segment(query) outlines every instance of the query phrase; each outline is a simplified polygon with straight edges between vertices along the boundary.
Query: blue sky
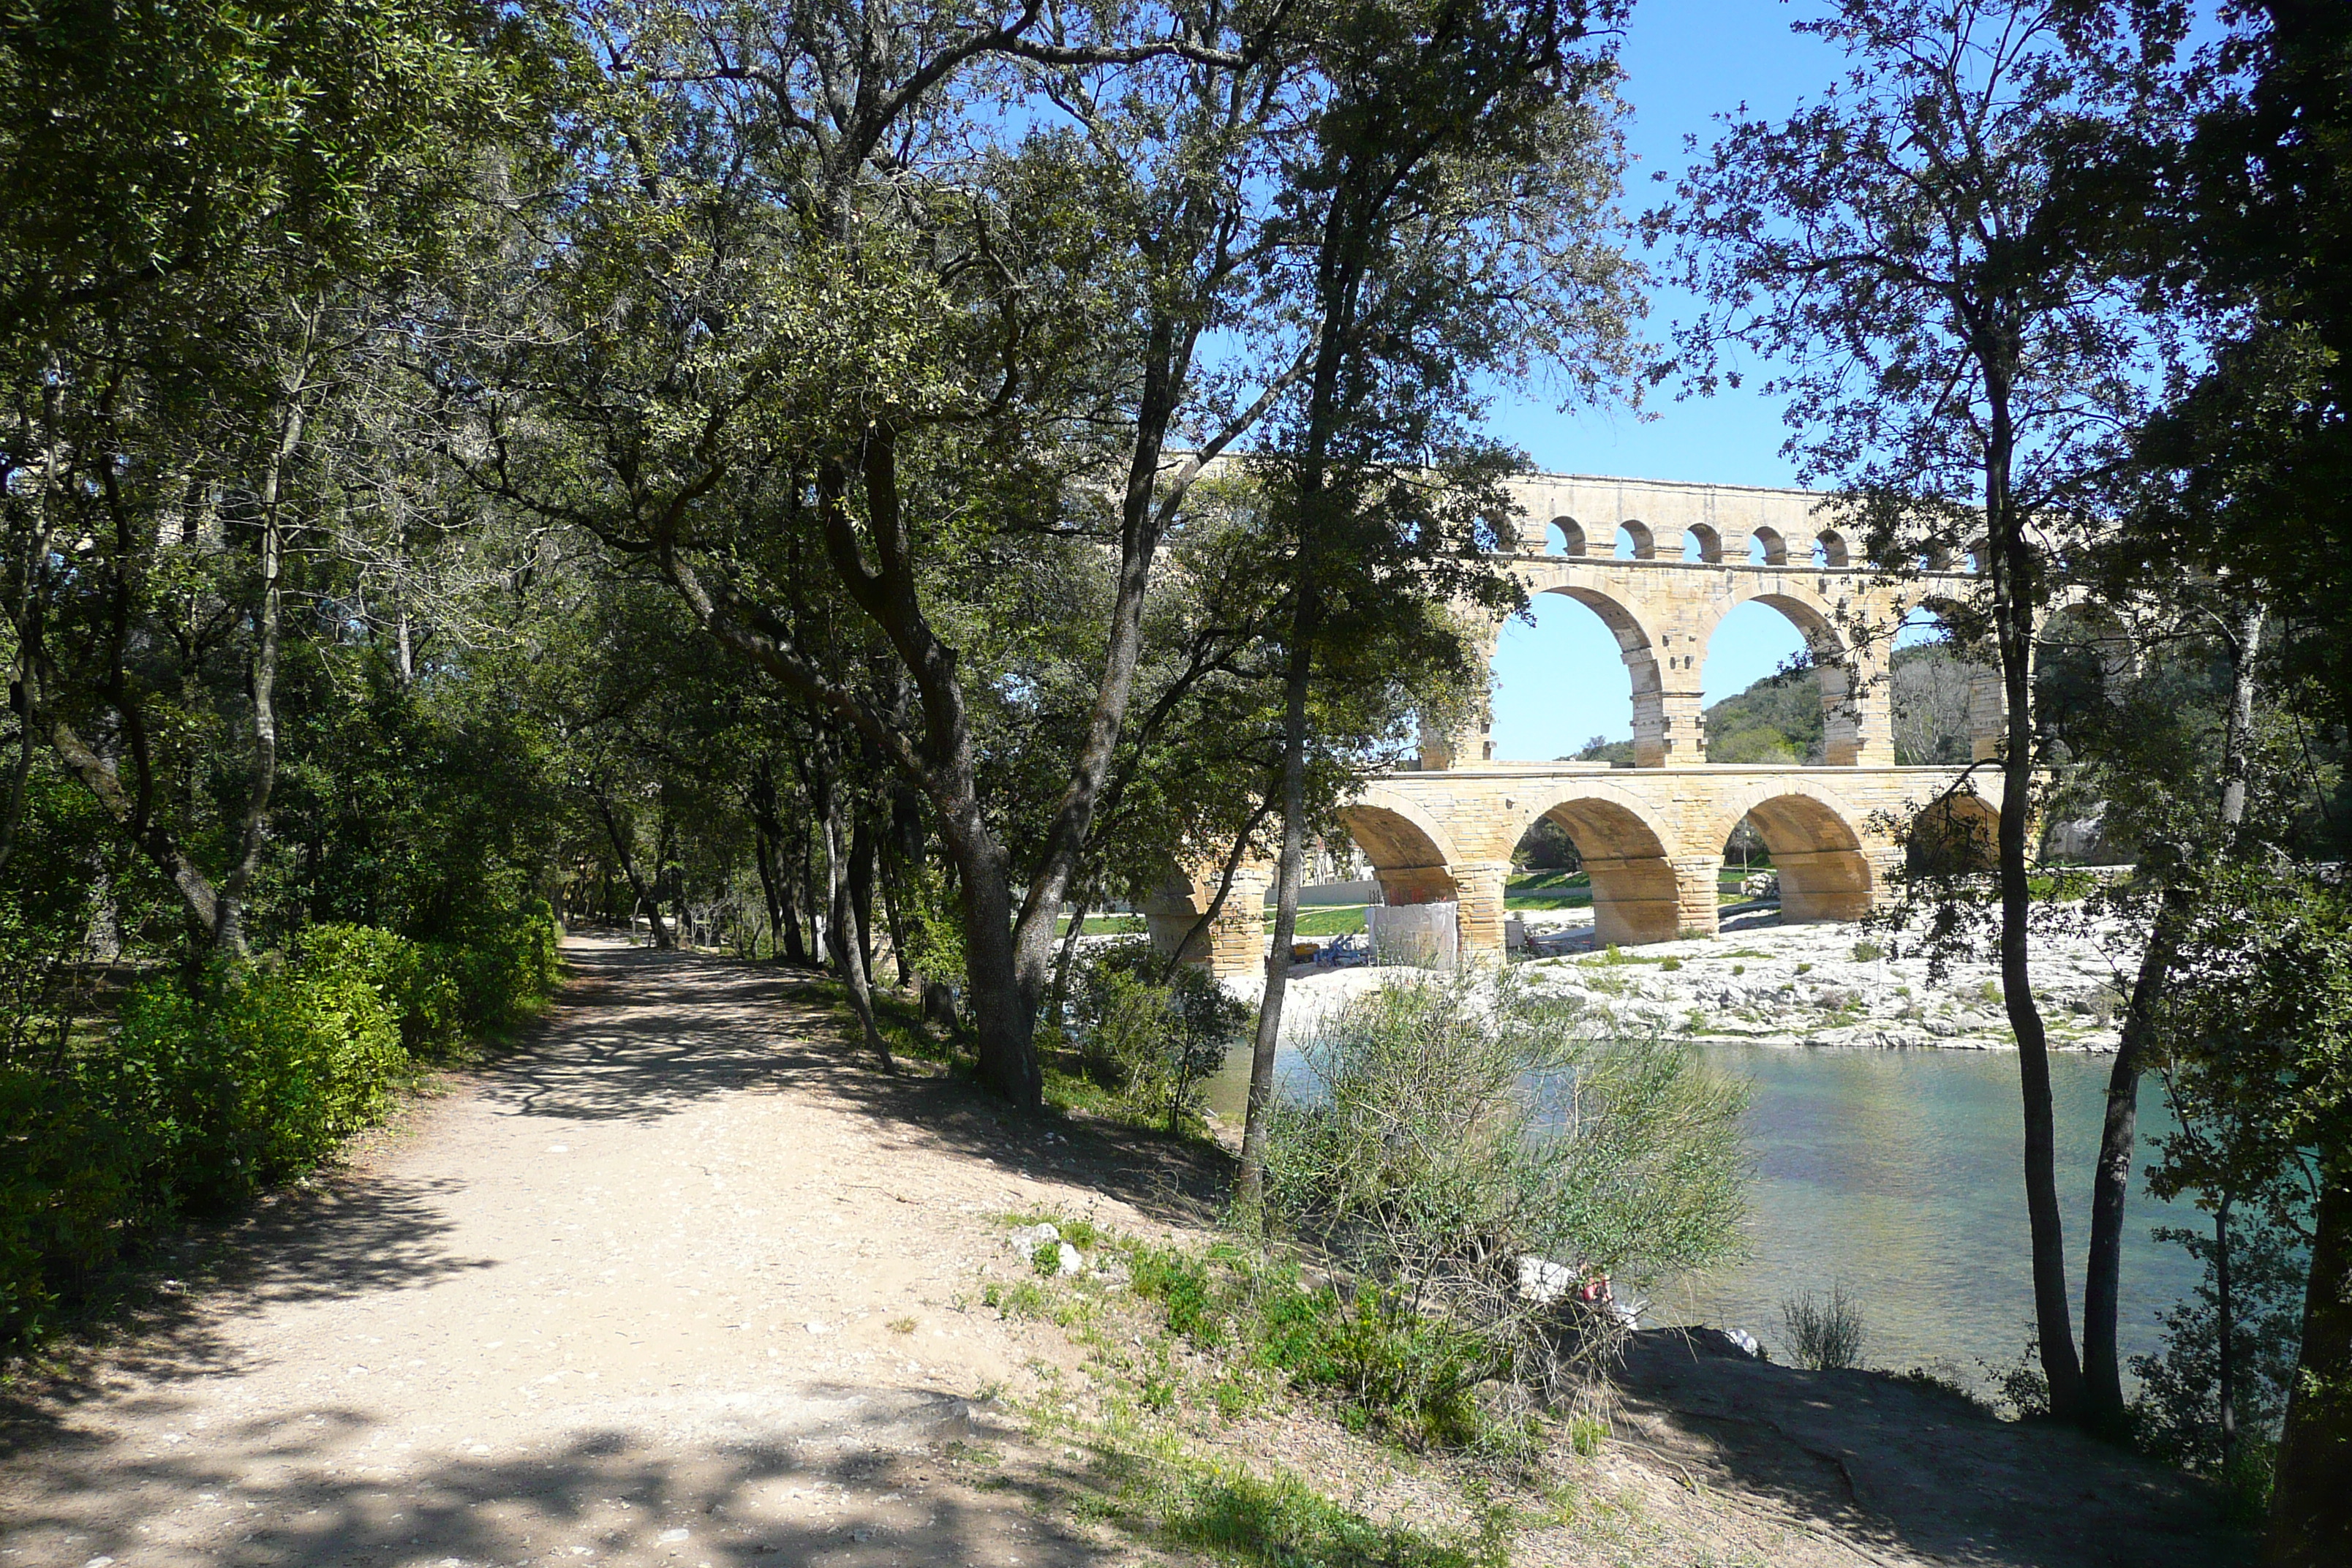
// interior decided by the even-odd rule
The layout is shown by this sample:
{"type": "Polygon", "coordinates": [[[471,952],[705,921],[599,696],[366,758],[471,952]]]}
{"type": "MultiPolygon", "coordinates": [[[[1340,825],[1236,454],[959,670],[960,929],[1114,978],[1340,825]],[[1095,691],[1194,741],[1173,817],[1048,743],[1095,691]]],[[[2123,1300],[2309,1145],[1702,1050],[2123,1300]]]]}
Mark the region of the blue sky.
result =
{"type": "MultiPolygon", "coordinates": [[[[1664,195],[1651,176],[1663,170],[1670,181],[1685,166],[1685,136],[1712,141],[1715,116],[1746,103],[1752,113],[1779,116],[1827,86],[1843,67],[1843,56],[1813,37],[1792,34],[1790,23],[1814,9],[1761,0],[1638,0],[1622,51],[1631,106],[1627,209],[1637,214],[1664,195]]],[[[1779,450],[1786,433],[1779,405],[1746,391],[1680,399],[1669,385],[1659,389],[1645,419],[1623,413],[1560,412],[1535,395],[1507,395],[1497,405],[1491,428],[1549,471],[1771,486],[1794,484],[1793,469],[1779,450]]],[[[1496,655],[1494,738],[1497,758],[1535,761],[1570,753],[1596,736],[1621,741],[1631,734],[1630,683],[1614,642],[1591,610],[1549,594],[1538,599],[1532,626],[1517,620],[1506,626],[1496,655]]],[[[1715,702],[1780,667],[1801,646],[1794,626],[1767,606],[1749,605],[1729,616],[1711,643],[1703,671],[1706,701],[1715,702]]],[[[1673,321],[1691,314],[1689,298],[1662,287],[1654,293],[1650,336],[1662,340],[1673,321]]]]}

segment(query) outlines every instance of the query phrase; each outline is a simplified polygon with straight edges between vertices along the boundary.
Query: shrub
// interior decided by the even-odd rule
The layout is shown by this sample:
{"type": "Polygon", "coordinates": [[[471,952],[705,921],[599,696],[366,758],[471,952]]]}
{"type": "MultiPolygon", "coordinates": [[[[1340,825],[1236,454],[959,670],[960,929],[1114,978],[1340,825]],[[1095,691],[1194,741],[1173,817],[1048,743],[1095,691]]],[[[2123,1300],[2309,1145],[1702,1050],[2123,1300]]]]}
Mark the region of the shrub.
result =
{"type": "Polygon", "coordinates": [[[444,1048],[461,1034],[463,1009],[459,984],[442,954],[447,944],[420,944],[390,931],[366,926],[331,924],[310,927],[302,933],[303,968],[310,973],[341,973],[371,988],[385,1004],[396,1020],[404,1046],[412,1053],[424,1054],[444,1048]]]}
{"type": "Polygon", "coordinates": [[[130,1153],[117,1128],[95,1112],[75,1082],[34,1072],[0,1070],[0,1344],[37,1337],[47,1329],[59,1294],[75,1290],[115,1255],[123,1228],[139,1212],[130,1153]]]}
{"type": "Polygon", "coordinates": [[[1810,1291],[1780,1303],[1790,1357],[1797,1364],[1820,1371],[1858,1367],[1866,1332],[1860,1306],[1836,1283],[1825,1300],[1810,1291]]]}
{"type": "Polygon", "coordinates": [[[1878,943],[1865,940],[1854,942],[1852,951],[1852,959],[1857,963],[1874,963],[1884,957],[1884,951],[1878,943]]]}
{"type": "Polygon", "coordinates": [[[1160,975],[1166,963],[1145,939],[1114,942],[1093,954],[1080,977],[1073,1000],[1074,1029],[1089,1077],[1118,1094],[1130,1110],[1175,1131],[1198,1116],[1202,1087],[1249,1023],[1251,1013],[1203,971],[1181,964],[1163,980],[1160,975]]]}
{"type": "Polygon", "coordinates": [[[244,1201],[263,1186],[310,1169],[352,1134],[380,1118],[408,1064],[391,1006],[359,974],[331,964],[320,969],[214,973],[192,994],[168,980],[139,987],[126,1002],[114,1041],[83,1063],[79,1075],[95,1108],[130,1138],[141,1182],[164,1211],[218,1208],[244,1201]]]}
{"type": "Polygon", "coordinates": [[[1331,1285],[1307,1289],[1296,1268],[1229,1245],[1199,1255],[1140,1247],[1129,1253],[1132,1287],[1139,1297],[1160,1303],[1170,1328],[1203,1351],[1228,1347],[1241,1361],[1280,1373],[1299,1388],[1339,1395],[1349,1424],[1419,1445],[1503,1447],[1474,1395],[1477,1385],[1507,1370],[1507,1348],[1473,1325],[1429,1311],[1404,1292],[1367,1284],[1346,1293],[1331,1285]]]}
{"type": "MultiPolygon", "coordinates": [[[[1555,1393],[1560,1338],[1547,1331],[1548,1308],[1519,1296],[1518,1259],[1531,1255],[1610,1274],[1633,1289],[1723,1260],[1733,1252],[1742,1216],[1744,1088],[1706,1072],[1693,1047],[1660,1038],[1595,1038],[1580,1011],[1528,993],[1507,974],[1493,982],[1391,985],[1341,1008],[1300,1044],[1311,1092],[1278,1099],[1268,1128],[1266,1224],[1323,1243],[1378,1290],[1470,1328],[1488,1341],[1491,1363],[1555,1393]]],[[[1587,1354],[1605,1350],[1618,1325],[1604,1317],[1580,1343],[1587,1354]]]]}

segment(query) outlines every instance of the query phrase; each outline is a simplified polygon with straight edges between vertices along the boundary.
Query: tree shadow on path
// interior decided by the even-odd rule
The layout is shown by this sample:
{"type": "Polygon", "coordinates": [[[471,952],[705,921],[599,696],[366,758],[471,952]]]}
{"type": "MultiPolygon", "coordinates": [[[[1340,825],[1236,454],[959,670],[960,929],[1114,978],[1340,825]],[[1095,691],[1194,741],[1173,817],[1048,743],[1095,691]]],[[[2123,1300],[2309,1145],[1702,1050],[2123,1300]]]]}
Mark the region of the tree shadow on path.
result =
{"type": "Polygon", "coordinates": [[[523,1050],[484,1077],[479,1093],[516,1114],[594,1121],[656,1118],[713,1095],[769,1086],[818,1095],[872,1121],[887,1149],[921,1147],[988,1164],[1022,1178],[1080,1184],[1163,1223],[1196,1226],[1213,1216],[1231,1182],[1231,1161],[1220,1152],[1128,1127],[1105,1127],[1081,1116],[1021,1113],[970,1079],[916,1060],[887,1075],[851,1039],[828,1006],[807,994],[814,973],[765,963],[658,952],[611,944],[566,950],[579,981],[567,995],[562,1047],[523,1050]]]}
{"type": "Polygon", "coordinates": [[[2211,1568],[2254,1561],[2252,1541],[2222,1522],[2213,1488],[2063,1426],[2000,1421],[1956,1393],[1865,1371],[1816,1372],[1750,1360],[1709,1331],[1661,1330],[1638,1334],[1623,1372],[1631,1437],[1680,1473],[1685,1484],[1732,1487],[1813,1528],[1825,1525],[1845,1542],[1935,1563],[2022,1568],[2211,1568]]]}

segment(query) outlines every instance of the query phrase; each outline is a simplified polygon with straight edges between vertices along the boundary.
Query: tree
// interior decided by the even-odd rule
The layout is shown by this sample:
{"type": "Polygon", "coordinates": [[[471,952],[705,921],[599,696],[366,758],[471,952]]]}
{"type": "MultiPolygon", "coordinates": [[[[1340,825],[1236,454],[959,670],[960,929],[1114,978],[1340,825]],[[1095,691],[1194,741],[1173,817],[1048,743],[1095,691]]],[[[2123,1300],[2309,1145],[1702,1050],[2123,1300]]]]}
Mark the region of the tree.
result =
{"type": "MultiPolygon", "coordinates": [[[[300,543],[347,479],[329,448],[352,390],[380,370],[379,341],[404,277],[446,249],[478,151],[520,101],[504,70],[522,46],[502,21],[469,5],[392,1],[260,12],[210,5],[125,13],[66,5],[17,11],[0,25],[0,79],[11,87],[0,133],[0,365],[8,400],[0,438],[5,553],[23,762],[37,733],[100,805],[119,832],[169,877],[206,944],[242,958],[282,758],[279,692],[300,543]],[[173,768],[220,791],[191,814],[174,808],[173,768]]],[[[12,787],[0,847],[9,842],[22,790],[12,787]]]]}
{"type": "Polygon", "coordinates": [[[563,240],[493,305],[516,352],[479,356],[455,379],[476,472],[499,494],[653,562],[701,626],[795,697],[835,715],[923,796],[956,871],[982,1074],[1009,1098],[1034,1106],[1042,1082],[1031,1041],[1059,907],[1079,868],[1125,721],[1141,647],[1145,597],[1161,535],[1202,465],[1256,422],[1270,394],[1196,370],[1202,336],[1238,320],[1268,190],[1255,146],[1266,117],[1286,111],[1300,45],[1280,6],[1263,18],[1215,5],[1055,17],[1034,3],[994,19],[943,4],[913,17],[802,5],[787,28],[737,12],[661,5],[641,16],[582,12],[580,63],[597,78],[594,150],[551,206],[563,240]],[[1010,690],[969,657],[980,604],[1024,582],[1006,566],[1061,552],[1076,538],[1109,545],[1105,600],[1087,605],[1097,671],[1039,837],[1010,842],[975,732],[984,709],[1010,690]],[[871,635],[872,661],[810,633],[810,573],[871,635]]]}
{"type": "Polygon", "coordinates": [[[2266,1560],[2296,1566],[2339,1561],[2350,1516],[2339,1499],[2352,1416],[2352,930],[2342,889],[2261,868],[2240,870],[2186,922],[2168,1015],[2168,1075],[2185,1133],[2169,1143],[2155,1185],[2167,1194],[2193,1187],[2210,1202],[2267,1196],[2268,1221],[2300,1231],[2310,1247],[2298,1357],[2276,1453],[2266,1560]],[[2307,1225],[2287,1198],[2310,1194],[2307,1225]]]}
{"type": "MultiPolygon", "coordinates": [[[[2156,511],[2153,539],[2196,545],[2249,583],[2278,620],[2279,686],[2315,719],[2341,724],[2352,707],[2343,608],[2347,581],[2345,495],[2352,487],[2352,17],[2343,6],[2282,0],[2242,8],[2217,62],[2228,89],[2184,139],[2148,138],[2148,161],[2158,173],[2147,258],[2152,273],[2183,282],[2212,327],[2213,355],[2143,431],[2138,454],[2177,487],[2177,503],[2156,511]]],[[[2337,1154],[2316,1207],[2300,1355],[2280,1446],[2267,1542],[2267,1560],[2277,1564],[2334,1563],[2352,1553],[2352,1497],[2342,1485],[2352,1436],[2352,1186],[2337,1154]]],[[[2263,1125],[2325,1127],[2326,1076],[2306,1068],[2284,1081],[2262,1079],[2252,1065],[2229,1079],[2263,1125]]],[[[2305,1059],[2315,1065],[2339,1024],[2305,1017],[2305,1059]]],[[[2292,945],[2314,929],[2307,921],[2265,938],[2292,945]]]]}
{"type": "MultiPolygon", "coordinates": [[[[1579,350],[1588,356],[1576,392],[1604,392],[1622,355],[1632,277],[1608,229],[1621,155],[1609,116],[1613,58],[1591,39],[1618,16],[1609,5],[1491,5],[1461,0],[1362,0],[1333,7],[1317,65],[1328,88],[1289,175],[1278,281],[1303,337],[1307,373],[1259,456],[1273,519],[1286,537],[1284,722],[1276,910],[1255,1037],[1240,1175],[1244,1204],[1260,1199],[1268,1110],[1308,822],[1307,785],[1310,689],[1318,680],[1343,684],[1374,650],[1392,658],[1402,632],[1427,623],[1427,606],[1451,602],[1474,617],[1517,606],[1517,589],[1476,563],[1509,523],[1499,482],[1517,460],[1476,436],[1480,374],[1521,372],[1579,350]]],[[[1459,646],[1424,647],[1416,662],[1436,668],[1463,660],[1459,646]]]]}
{"type": "Polygon", "coordinates": [[[1984,558],[1990,628],[2008,709],[2000,760],[1999,943],[2005,1008],[2018,1041],[2037,1331],[2054,1411],[2074,1419],[2085,1406],[2065,1284],[2045,1029],[2031,987],[2027,828],[2042,749],[2031,689],[2037,623],[2140,400],[2157,345],[2112,237],[2113,216],[2063,176],[2123,133],[2151,131],[2172,111],[2166,67],[2182,26],[2176,7],[2151,0],[2107,9],[2051,0],[1842,0],[1829,18],[1798,26],[1844,47],[1854,63],[1843,84],[1780,124],[1737,120],[1649,223],[1685,242],[1686,282],[1717,309],[1681,335],[1698,387],[1712,389],[1733,349],[1758,351],[1783,365],[1764,384],[1783,396],[1802,479],[1835,481],[1875,563],[1895,571],[1976,548],[1984,558]]]}

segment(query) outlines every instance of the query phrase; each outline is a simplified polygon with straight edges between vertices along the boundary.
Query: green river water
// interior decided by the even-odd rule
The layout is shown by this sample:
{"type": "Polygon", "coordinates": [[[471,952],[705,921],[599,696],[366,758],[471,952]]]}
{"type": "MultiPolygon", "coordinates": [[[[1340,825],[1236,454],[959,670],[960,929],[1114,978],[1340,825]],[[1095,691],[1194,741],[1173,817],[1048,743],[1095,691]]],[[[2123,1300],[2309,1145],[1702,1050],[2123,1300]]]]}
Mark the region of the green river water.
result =
{"type": "MultiPolygon", "coordinates": [[[[1755,1086],[1747,1134],[1756,1163],[1745,1262],[1660,1289],[1644,1321],[1744,1327],[1778,1348],[1783,1299],[1841,1282],[1865,1314],[1865,1363],[1895,1370],[1940,1362],[1980,1379],[1979,1363],[2013,1363],[2025,1344],[2032,1312],[2021,1151],[2021,1111],[2013,1052],[1707,1046],[1709,1062],[1755,1086]]],[[[2182,1249],[2149,1239],[2152,1224],[2198,1225],[2192,1207],[2154,1204],[2142,1189],[2147,1135],[2169,1127],[2155,1079],[2141,1087],[2141,1146],[2125,1242],[2121,1331],[2126,1354],[2158,1348],[2157,1311],[2192,1290],[2197,1273],[2182,1249]]],[[[2069,1278],[2079,1328],[2081,1264],[2087,1236],[2090,1172],[2112,1058],[2063,1053],[2052,1061],[2069,1278]]],[[[1238,1053],[1213,1086],[1212,1103],[1222,1115],[1238,1117],[1246,1083],[1246,1053],[1238,1053]]]]}

